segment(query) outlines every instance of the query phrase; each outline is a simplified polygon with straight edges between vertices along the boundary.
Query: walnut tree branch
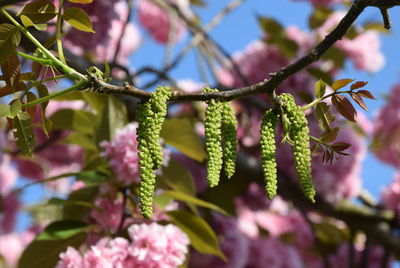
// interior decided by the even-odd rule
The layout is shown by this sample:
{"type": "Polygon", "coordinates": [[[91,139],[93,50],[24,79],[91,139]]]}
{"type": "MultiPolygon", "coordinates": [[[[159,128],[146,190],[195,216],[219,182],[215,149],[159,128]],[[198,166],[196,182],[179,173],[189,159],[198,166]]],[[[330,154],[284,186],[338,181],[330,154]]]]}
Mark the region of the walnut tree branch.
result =
{"type": "MultiPolygon", "coordinates": [[[[186,92],[174,92],[171,100],[178,101],[204,101],[212,99],[217,99],[221,101],[229,101],[235,99],[242,98],[262,93],[267,93],[269,94],[285,81],[288,78],[318,60],[336,41],[340,40],[366,7],[376,7],[380,9],[389,9],[400,4],[400,0],[355,0],[347,13],[333,31],[324,38],[317,46],[295,62],[287,66],[272,74],[271,78],[250,86],[233,89],[216,93],[210,93],[196,92],[192,93],[186,92]]],[[[133,86],[116,86],[101,82],[97,85],[107,93],[115,93],[133,96],[140,99],[145,100],[150,97],[150,93],[139,89],[133,86]]]]}

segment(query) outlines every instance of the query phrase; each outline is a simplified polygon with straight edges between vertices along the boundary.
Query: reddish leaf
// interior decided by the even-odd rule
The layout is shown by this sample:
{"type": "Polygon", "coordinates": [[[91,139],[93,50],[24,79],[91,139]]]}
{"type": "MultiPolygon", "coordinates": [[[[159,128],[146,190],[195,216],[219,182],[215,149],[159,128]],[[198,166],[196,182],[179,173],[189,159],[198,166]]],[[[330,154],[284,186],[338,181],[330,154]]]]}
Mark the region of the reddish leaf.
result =
{"type": "Polygon", "coordinates": [[[362,97],[370,99],[375,99],[373,100],[377,99],[367,90],[360,90],[355,93],[359,95],[362,97]]]}
{"type": "Polygon", "coordinates": [[[359,95],[354,93],[350,93],[350,95],[355,102],[362,108],[367,111],[368,111],[368,109],[363,99],[359,95]]]}
{"type": "Polygon", "coordinates": [[[338,142],[331,144],[332,149],[336,152],[341,152],[349,148],[350,146],[351,148],[351,144],[343,142],[338,142]]]}
{"type": "Polygon", "coordinates": [[[319,144],[314,144],[311,148],[311,152],[312,156],[316,156],[322,153],[323,151],[323,149],[321,145],[319,144]]]}
{"type": "Polygon", "coordinates": [[[344,87],[350,83],[354,81],[354,79],[342,79],[335,81],[332,85],[332,89],[335,91],[339,89],[344,87]]]}
{"type": "MultiPolygon", "coordinates": [[[[35,121],[36,115],[36,106],[33,106],[28,108],[27,107],[26,111],[30,116],[33,121],[35,121]]],[[[31,92],[26,92],[27,101],[28,103],[37,99],[37,97],[31,92]]]]}
{"type": "Polygon", "coordinates": [[[363,87],[369,83],[365,81],[358,81],[354,83],[353,83],[350,88],[352,90],[358,89],[363,87]]]}
{"type": "Polygon", "coordinates": [[[322,135],[320,139],[322,141],[326,143],[331,142],[333,142],[336,138],[338,134],[339,128],[337,127],[333,127],[335,128],[330,129],[330,131],[325,131],[322,135]]]}
{"type": "Polygon", "coordinates": [[[347,119],[350,121],[355,122],[356,122],[355,118],[357,114],[357,113],[350,101],[345,97],[341,95],[333,95],[331,99],[333,105],[336,107],[337,111],[347,119]]]}
{"type": "Polygon", "coordinates": [[[6,83],[6,84],[10,89],[14,90],[19,81],[21,66],[18,56],[15,54],[11,54],[5,62],[1,65],[1,69],[3,74],[3,78],[6,83]]]}
{"type": "Polygon", "coordinates": [[[323,160],[323,164],[325,164],[329,162],[330,162],[331,165],[332,163],[333,157],[333,153],[331,151],[327,150],[325,150],[323,155],[322,162],[323,160]]]}

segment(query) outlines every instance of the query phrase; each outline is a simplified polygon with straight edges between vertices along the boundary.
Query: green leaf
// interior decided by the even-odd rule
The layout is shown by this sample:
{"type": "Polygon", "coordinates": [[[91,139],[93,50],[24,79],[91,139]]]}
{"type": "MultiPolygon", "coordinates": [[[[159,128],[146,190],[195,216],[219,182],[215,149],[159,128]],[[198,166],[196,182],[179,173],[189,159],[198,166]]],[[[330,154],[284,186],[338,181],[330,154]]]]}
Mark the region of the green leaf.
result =
{"type": "Polygon", "coordinates": [[[166,191],[162,194],[164,194],[176,200],[184,202],[190,204],[203,207],[220,212],[220,213],[225,215],[229,215],[229,213],[224,210],[216,205],[197,198],[193,196],[185,194],[186,193],[175,191],[166,191]]]}
{"type": "Polygon", "coordinates": [[[321,129],[327,132],[330,132],[331,130],[330,125],[334,122],[335,118],[331,113],[329,110],[330,108],[325,102],[321,102],[316,105],[315,113],[315,117],[319,123],[321,129]]]}
{"type": "Polygon", "coordinates": [[[20,100],[16,99],[11,102],[10,113],[8,117],[12,119],[13,118],[20,112],[22,108],[22,104],[20,100]]]}
{"type": "Polygon", "coordinates": [[[5,23],[0,25],[0,64],[2,64],[7,60],[10,55],[14,53],[16,48],[19,44],[21,39],[21,34],[17,28],[14,25],[5,23]]]}
{"type": "Polygon", "coordinates": [[[73,130],[79,132],[79,133],[92,134],[96,122],[96,118],[94,114],[88,111],[67,109],[62,109],[54,113],[50,118],[53,123],[53,128],[56,129],[73,130]]]}
{"type": "Polygon", "coordinates": [[[5,104],[0,104],[0,116],[8,116],[10,113],[10,106],[5,104]]]}
{"type": "Polygon", "coordinates": [[[22,16],[24,16],[28,18],[33,24],[40,24],[45,23],[52,19],[56,16],[57,12],[55,7],[54,4],[45,0],[37,0],[39,1],[34,1],[27,4],[24,7],[20,13],[20,15],[22,20],[22,16]]]}
{"type": "Polygon", "coordinates": [[[64,207],[63,212],[63,218],[70,220],[81,220],[86,219],[91,210],[91,209],[86,206],[81,205],[80,203],[93,203],[94,200],[98,193],[98,186],[89,186],[72,192],[69,196],[67,200],[68,204],[75,204],[73,205],[69,205],[64,207]]]}
{"type": "Polygon", "coordinates": [[[35,138],[31,120],[29,114],[25,112],[20,112],[12,119],[13,132],[16,142],[18,149],[20,149],[23,154],[31,157],[32,155],[35,144],[35,138]]]}
{"type": "Polygon", "coordinates": [[[308,22],[311,29],[314,29],[321,26],[327,19],[333,11],[331,9],[323,8],[316,8],[313,13],[309,18],[308,22]]]}
{"type": "Polygon", "coordinates": [[[321,79],[316,82],[315,83],[315,94],[317,98],[319,98],[323,96],[324,96],[326,90],[326,86],[325,81],[324,83],[321,79]]]}
{"type": "Polygon", "coordinates": [[[190,121],[186,119],[168,119],[164,121],[160,136],[161,136],[166,144],[173,146],[181,152],[191,158],[200,162],[204,161],[207,157],[205,150],[201,141],[197,134],[195,133],[194,128],[190,121]]]}
{"type": "Polygon", "coordinates": [[[191,241],[191,245],[198,251],[205,254],[212,254],[218,256],[226,261],[226,258],[221,250],[219,246],[218,240],[216,235],[209,225],[200,217],[189,212],[185,211],[169,211],[167,213],[172,223],[176,225],[186,233],[191,241]]]}
{"type": "MultiPolygon", "coordinates": [[[[48,134],[51,130],[53,125],[52,121],[47,118],[45,111],[47,107],[48,103],[48,101],[46,101],[41,104],[40,108],[42,121],[42,125],[44,133],[48,136],[48,134]]],[[[40,99],[49,95],[48,90],[46,86],[42,84],[37,84],[36,86],[38,93],[40,99]]]]}
{"type": "Polygon", "coordinates": [[[86,171],[81,171],[77,176],[77,180],[83,181],[84,182],[86,186],[95,186],[105,182],[108,180],[108,177],[105,175],[101,173],[94,170],[84,170],[86,171]]]}
{"type": "Polygon", "coordinates": [[[106,95],[106,105],[104,109],[103,108],[103,113],[101,117],[100,124],[96,130],[97,143],[105,140],[112,140],[115,134],[117,129],[123,128],[128,122],[126,106],[120,101],[113,96],[109,95],[106,95]]]}
{"type": "Polygon", "coordinates": [[[43,23],[44,24],[36,24],[31,21],[28,16],[22,15],[21,17],[21,21],[25,27],[26,28],[33,26],[36,29],[40,31],[44,31],[47,30],[47,24],[43,23]]]}
{"type": "Polygon", "coordinates": [[[86,233],[90,226],[80,221],[61,221],[52,223],[45,228],[24,251],[20,259],[18,266],[20,268],[53,268],[59,260],[59,254],[67,249],[68,246],[77,247],[85,241],[86,233]]]}
{"type": "Polygon", "coordinates": [[[269,17],[259,16],[257,17],[259,25],[263,31],[267,33],[272,36],[282,34],[284,31],[284,29],[282,25],[274,19],[269,17]]]}
{"type": "Polygon", "coordinates": [[[88,15],[85,11],[79,8],[75,7],[71,7],[66,9],[63,15],[64,20],[70,24],[72,26],[80,31],[89,32],[95,33],[95,32],[92,27],[92,24],[88,15]]]}
{"type": "Polygon", "coordinates": [[[97,144],[96,143],[94,139],[90,136],[86,134],[77,132],[75,132],[68,135],[64,140],[63,138],[63,143],[70,144],[75,144],[85,149],[92,150],[98,150],[97,144]]]}
{"type": "Polygon", "coordinates": [[[335,91],[344,87],[350,83],[354,81],[354,79],[342,79],[335,81],[332,85],[332,89],[335,91]]]}
{"type": "Polygon", "coordinates": [[[193,178],[189,172],[180,164],[173,160],[171,160],[168,166],[163,168],[163,175],[159,177],[164,183],[173,189],[177,191],[182,192],[189,195],[195,195],[195,188],[193,178]]]}
{"type": "Polygon", "coordinates": [[[1,65],[1,69],[3,74],[3,78],[6,83],[7,86],[13,91],[15,91],[18,86],[19,81],[20,77],[21,65],[18,56],[15,54],[11,54],[7,60],[6,62],[1,65]]]}
{"type": "Polygon", "coordinates": [[[67,0],[72,3],[85,4],[89,4],[93,2],[93,0],[67,0]]]}

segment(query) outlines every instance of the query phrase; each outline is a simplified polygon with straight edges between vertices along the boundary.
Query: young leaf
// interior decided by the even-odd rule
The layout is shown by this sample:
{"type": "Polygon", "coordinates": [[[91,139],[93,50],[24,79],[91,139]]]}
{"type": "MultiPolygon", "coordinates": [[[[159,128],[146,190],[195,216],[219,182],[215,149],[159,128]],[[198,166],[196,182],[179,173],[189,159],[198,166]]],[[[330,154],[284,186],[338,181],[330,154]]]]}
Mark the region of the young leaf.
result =
{"type": "Polygon", "coordinates": [[[321,79],[316,82],[315,83],[315,96],[318,98],[322,97],[323,96],[324,96],[326,88],[326,86],[325,81],[324,83],[321,79]]]}
{"type": "Polygon", "coordinates": [[[218,239],[216,235],[212,229],[207,223],[207,222],[200,217],[189,212],[181,210],[182,211],[171,211],[167,212],[168,215],[172,223],[176,225],[185,232],[188,236],[190,240],[192,246],[198,251],[205,254],[212,254],[220,257],[226,261],[226,258],[221,250],[219,246],[218,239]]]}
{"type": "Polygon", "coordinates": [[[37,24],[33,23],[31,19],[28,17],[24,15],[21,15],[21,21],[22,23],[25,27],[26,28],[33,26],[36,29],[40,31],[44,31],[47,30],[47,24],[43,23],[41,24],[37,24]]]}
{"type": "MultiPolygon", "coordinates": [[[[40,107],[42,122],[42,126],[45,134],[48,136],[48,134],[52,128],[52,121],[47,118],[45,111],[47,107],[48,103],[48,101],[44,102],[43,102],[40,107]]],[[[45,97],[49,95],[48,90],[46,86],[42,84],[38,84],[36,87],[39,95],[39,98],[41,98],[45,97]]]]}
{"type": "Polygon", "coordinates": [[[326,143],[333,142],[336,138],[338,134],[339,128],[340,127],[335,127],[331,129],[329,130],[331,131],[325,131],[322,135],[320,139],[322,141],[326,143]]]}
{"type": "Polygon", "coordinates": [[[331,144],[332,149],[336,152],[341,152],[349,148],[350,146],[351,148],[351,144],[343,142],[338,142],[331,144]]]}
{"type": "Polygon", "coordinates": [[[331,130],[330,125],[330,124],[334,122],[335,118],[330,112],[329,109],[330,108],[325,102],[321,102],[316,105],[315,113],[315,117],[319,123],[321,129],[328,132],[331,130]]]}
{"type": "Polygon", "coordinates": [[[30,20],[33,24],[42,24],[47,22],[55,17],[57,13],[56,9],[53,3],[49,2],[45,0],[37,0],[39,1],[34,1],[29,3],[25,5],[20,13],[20,15],[22,20],[22,16],[24,16],[30,20]]]}
{"type": "Polygon", "coordinates": [[[360,90],[356,92],[354,92],[362,97],[370,99],[375,99],[373,100],[377,99],[372,95],[373,94],[369,92],[371,91],[365,90],[360,90]]]}
{"type": "Polygon", "coordinates": [[[335,91],[344,87],[350,83],[354,81],[354,79],[342,79],[335,81],[332,85],[332,89],[335,91]]]}
{"type": "Polygon", "coordinates": [[[10,106],[5,104],[0,104],[0,117],[4,116],[8,116],[10,113],[10,106]]]}
{"type": "Polygon", "coordinates": [[[31,157],[35,144],[35,140],[34,133],[31,120],[28,113],[20,111],[12,120],[13,133],[16,140],[16,144],[23,154],[31,157]]]}
{"type": "Polygon", "coordinates": [[[9,104],[11,105],[10,110],[10,114],[7,116],[12,119],[13,118],[21,111],[22,105],[21,101],[19,100],[14,100],[9,104]]]}
{"type": "Polygon", "coordinates": [[[17,28],[14,25],[5,23],[0,25],[0,64],[3,64],[8,58],[11,54],[13,54],[21,39],[21,34],[17,28]]]}
{"type": "Polygon", "coordinates": [[[354,83],[353,83],[350,88],[352,90],[358,89],[363,87],[368,84],[368,82],[362,81],[358,81],[354,83]]]}
{"type": "Polygon", "coordinates": [[[361,95],[359,95],[355,93],[350,93],[351,98],[362,108],[367,111],[368,111],[368,109],[364,101],[360,96],[361,95]]]}
{"type": "Polygon", "coordinates": [[[337,111],[347,119],[350,121],[355,122],[356,122],[356,117],[357,113],[353,106],[347,98],[341,95],[335,95],[331,97],[332,103],[335,107],[336,107],[337,111]]]}
{"type": "Polygon", "coordinates": [[[20,77],[21,65],[18,56],[15,54],[11,54],[7,60],[1,65],[1,69],[3,74],[3,78],[7,86],[8,87],[13,91],[15,90],[18,85],[18,84],[20,77]]]}
{"type": "Polygon", "coordinates": [[[80,31],[89,32],[95,33],[95,32],[92,27],[92,24],[88,15],[85,11],[79,8],[75,7],[71,7],[66,9],[63,15],[64,20],[70,24],[72,26],[80,31]]]}

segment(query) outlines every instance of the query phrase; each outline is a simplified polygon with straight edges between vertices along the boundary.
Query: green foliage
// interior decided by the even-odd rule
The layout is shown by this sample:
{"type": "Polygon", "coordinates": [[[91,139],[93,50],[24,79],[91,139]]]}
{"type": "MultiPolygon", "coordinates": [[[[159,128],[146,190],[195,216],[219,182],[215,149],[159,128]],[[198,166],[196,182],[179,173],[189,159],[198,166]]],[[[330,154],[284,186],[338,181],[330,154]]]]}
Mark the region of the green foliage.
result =
{"type": "Polygon", "coordinates": [[[296,169],[298,176],[301,188],[307,198],[314,202],[315,191],[312,180],[311,173],[311,155],[309,139],[309,133],[308,122],[303,111],[302,111],[301,107],[296,104],[292,95],[286,93],[279,95],[279,98],[284,102],[284,110],[290,124],[289,127],[289,136],[292,143],[292,149],[294,157],[296,169]]]}
{"type": "Polygon", "coordinates": [[[33,26],[39,30],[43,30],[47,28],[47,26],[45,23],[52,19],[56,16],[57,12],[54,4],[45,0],[41,0],[37,1],[31,2],[24,6],[22,10],[19,14],[21,21],[25,27],[33,26]]]}
{"type": "Polygon", "coordinates": [[[276,156],[275,135],[275,131],[277,119],[278,118],[275,112],[271,110],[267,110],[263,116],[260,131],[261,131],[260,135],[261,153],[261,159],[265,181],[267,195],[271,200],[277,193],[277,171],[276,156]]]}
{"type": "Polygon", "coordinates": [[[223,157],[224,165],[224,170],[226,177],[230,178],[234,175],[235,171],[235,167],[237,146],[238,142],[237,141],[237,134],[236,136],[237,128],[237,122],[236,117],[232,109],[231,105],[227,102],[221,104],[222,116],[221,128],[222,136],[223,157]]]}
{"type": "Polygon", "coordinates": [[[169,119],[165,119],[160,135],[165,143],[174,147],[187,156],[191,158],[200,162],[204,161],[207,157],[207,153],[205,151],[201,140],[194,130],[194,127],[188,119],[182,118],[173,118],[169,119]]]}
{"type": "MultiPolygon", "coordinates": [[[[212,187],[218,185],[220,177],[220,172],[222,168],[223,161],[222,140],[221,127],[222,111],[222,107],[219,101],[215,100],[206,101],[208,105],[205,113],[205,123],[204,121],[205,130],[206,148],[209,159],[208,158],[207,178],[208,184],[212,187]]],[[[217,89],[204,88],[202,92],[218,92],[217,89]]]]}
{"type": "Polygon", "coordinates": [[[77,247],[85,241],[86,235],[85,231],[86,231],[91,227],[81,221],[61,221],[57,222],[54,222],[45,228],[24,251],[20,259],[18,266],[20,268],[50,268],[54,267],[59,259],[59,254],[67,249],[68,246],[77,247]]]}
{"type": "Polygon", "coordinates": [[[219,246],[218,239],[216,235],[209,225],[200,217],[196,215],[186,211],[169,211],[167,213],[172,223],[176,225],[185,232],[188,236],[190,240],[192,246],[198,251],[205,254],[212,254],[220,257],[226,261],[226,258],[221,250],[219,246]]]}
{"type": "Polygon", "coordinates": [[[3,64],[8,58],[8,57],[14,53],[16,48],[20,42],[21,38],[21,34],[17,28],[14,25],[5,23],[0,25],[0,64],[3,64]]]}
{"type": "Polygon", "coordinates": [[[162,146],[159,143],[161,129],[167,112],[167,106],[166,102],[170,97],[172,93],[169,87],[158,87],[149,100],[146,102],[139,104],[137,110],[137,120],[139,124],[137,131],[137,137],[139,153],[140,177],[140,206],[143,216],[150,219],[152,215],[152,208],[155,183],[155,177],[154,170],[162,166],[163,158],[162,146]]]}
{"type": "Polygon", "coordinates": [[[95,33],[95,32],[92,27],[92,24],[88,15],[84,10],[76,7],[71,7],[66,9],[63,15],[63,19],[67,22],[73,27],[81,31],[95,33]]]}
{"type": "Polygon", "coordinates": [[[19,111],[12,121],[13,132],[16,142],[17,147],[19,148],[24,155],[32,157],[32,155],[35,144],[35,138],[34,134],[31,120],[29,114],[25,112],[19,111]]]}

